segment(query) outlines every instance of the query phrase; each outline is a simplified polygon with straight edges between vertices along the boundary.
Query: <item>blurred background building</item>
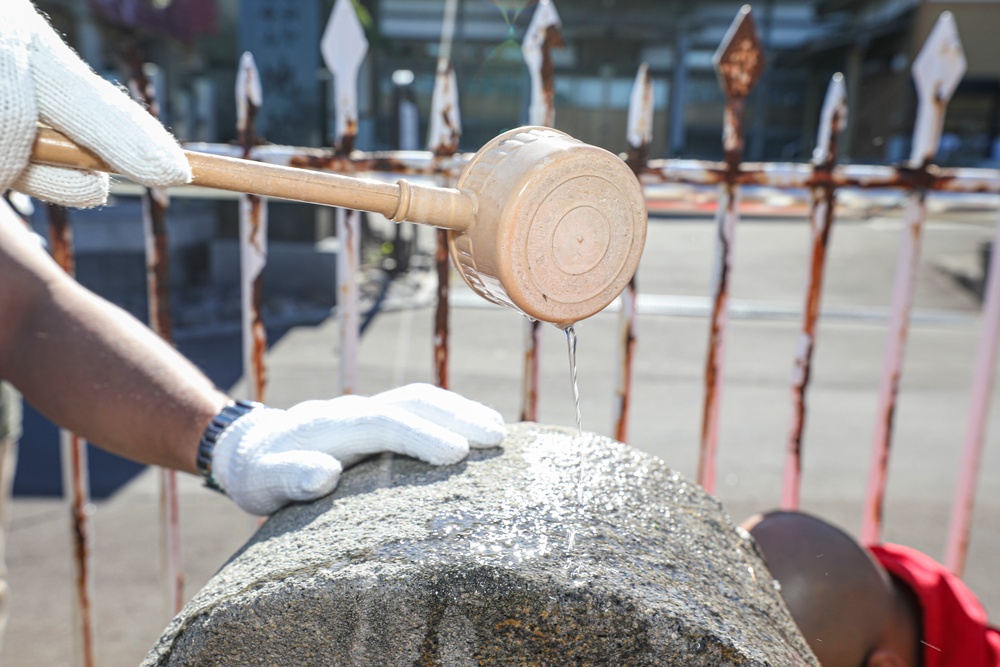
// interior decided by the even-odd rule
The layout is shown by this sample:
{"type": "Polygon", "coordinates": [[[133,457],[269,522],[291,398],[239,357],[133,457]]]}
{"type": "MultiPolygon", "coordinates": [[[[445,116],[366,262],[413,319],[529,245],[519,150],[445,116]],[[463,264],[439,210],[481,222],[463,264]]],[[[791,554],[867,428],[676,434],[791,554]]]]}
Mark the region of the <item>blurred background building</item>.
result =
{"type": "MultiPolygon", "coordinates": [[[[1000,25],[1000,3],[995,0],[761,0],[752,6],[770,66],[748,103],[748,159],[805,160],[811,152],[818,111],[830,74],[844,71],[850,92],[851,112],[845,155],[855,161],[892,162],[905,157],[913,120],[914,96],[908,67],[941,10],[954,12],[969,62],[969,72],[950,105],[939,161],[950,164],[996,163],[1000,157],[1000,59],[996,57],[995,26],[1000,25]]],[[[234,138],[232,92],[236,60],[243,50],[253,51],[264,80],[265,100],[260,133],[273,142],[318,145],[328,142],[333,125],[328,102],[330,78],[320,61],[318,42],[333,0],[38,0],[56,24],[95,68],[113,78],[120,77],[121,50],[130,43],[141,44],[161,89],[164,119],[183,140],[229,140],[234,138]]],[[[616,151],[623,150],[628,96],[638,64],[648,62],[655,82],[657,116],[652,156],[718,158],[723,101],[710,59],[741,3],[724,0],[574,0],[557,4],[565,47],[555,52],[558,127],[584,140],[616,151]]],[[[519,44],[535,6],[534,0],[460,0],[453,57],[459,81],[464,129],[462,147],[472,151],[505,128],[522,123],[526,117],[527,75],[519,44]]],[[[393,71],[413,71],[412,88],[425,132],[443,14],[444,0],[354,0],[372,46],[361,81],[361,115],[358,148],[393,149],[393,71]]]]}

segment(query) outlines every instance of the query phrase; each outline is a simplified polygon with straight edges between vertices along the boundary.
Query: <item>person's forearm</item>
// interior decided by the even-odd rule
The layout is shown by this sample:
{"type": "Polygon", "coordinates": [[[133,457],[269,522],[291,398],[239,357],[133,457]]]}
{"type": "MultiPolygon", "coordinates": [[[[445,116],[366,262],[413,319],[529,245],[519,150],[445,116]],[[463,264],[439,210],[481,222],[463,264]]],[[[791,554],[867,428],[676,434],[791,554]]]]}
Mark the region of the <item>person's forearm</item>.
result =
{"type": "Polygon", "coordinates": [[[194,472],[197,444],[203,429],[229,399],[181,355],[131,316],[73,282],[24,234],[4,223],[0,236],[0,315],[4,320],[0,333],[0,375],[18,387],[33,405],[56,423],[111,451],[134,460],[194,472]]]}

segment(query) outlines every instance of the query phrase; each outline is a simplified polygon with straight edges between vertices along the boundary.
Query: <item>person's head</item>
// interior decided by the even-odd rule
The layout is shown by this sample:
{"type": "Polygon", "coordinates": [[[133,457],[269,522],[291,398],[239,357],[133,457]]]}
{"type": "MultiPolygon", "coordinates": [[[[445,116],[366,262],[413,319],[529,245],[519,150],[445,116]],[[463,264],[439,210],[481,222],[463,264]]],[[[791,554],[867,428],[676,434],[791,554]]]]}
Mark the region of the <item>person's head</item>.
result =
{"type": "Polygon", "coordinates": [[[836,527],[807,514],[781,511],[755,516],[744,523],[762,550],[769,570],[780,585],[781,593],[793,618],[823,667],[916,667],[919,663],[919,620],[907,598],[877,561],[851,537],[836,527]]]}

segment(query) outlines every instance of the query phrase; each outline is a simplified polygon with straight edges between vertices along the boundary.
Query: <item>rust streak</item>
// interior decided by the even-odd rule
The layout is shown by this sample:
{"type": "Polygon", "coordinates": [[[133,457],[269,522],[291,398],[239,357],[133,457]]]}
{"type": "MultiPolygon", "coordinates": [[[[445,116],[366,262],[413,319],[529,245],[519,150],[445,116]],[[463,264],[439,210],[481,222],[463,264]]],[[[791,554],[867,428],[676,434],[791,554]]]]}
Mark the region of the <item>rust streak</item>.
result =
{"type": "MultiPolygon", "coordinates": [[[[806,395],[811,377],[811,365],[815,347],[822,292],[827,251],[835,214],[836,190],[831,186],[812,187],[812,203],[810,217],[813,222],[813,245],[811,254],[809,284],[803,318],[802,333],[804,345],[796,359],[796,373],[792,388],[793,398],[793,420],[789,441],[789,450],[793,460],[795,480],[786,480],[785,484],[794,484],[794,506],[786,509],[797,509],[799,480],[801,476],[802,442],[807,410],[806,405],[806,395]],[[823,219],[816,220],[820,207],[823,211],[823,219]]],[[[839,150],[838,138],[843,126],[843,114],[841,109],[837,109],[832,116],[830,138],[825,160],[814,167],[814,176],[829,175],[836,163],[839,150]]]]}
{"type": "Polygon", "coordinates": [[[151,278],[148,284],[149,296],[149,307],[152,327],[165,341],[172,342],[172,316],[169,291],[169,245],[166,221],[166,203],[152,191],[147,190],[146,196],[153,236],[153,250],[147,269],[151,278]]]}
{"type": "Polygon", "coordinates": [[[552,58],[552,49],[566,47],[559,25],[550,25],[546,27],[541,50],[542,60],[540,72],[546,111],[545,124],[549,126],[554,125],[555,95],[555,70],[552,58]]]}
{"type": "Polygon", "coordinates": [[[727,230],[729,222],[736,214],[735,206],[736,186],[728,182],[725,186],[726,209],[720,215],[717,233],[719,271],[716,284],[710,330],[708,353],[705,370],[705,391],[701,435],[701,449],[698,471],[698,483],[711,492],[712,482],[714,475],[713,465],[715,444],[712,434],[713,428],[717,421],[722,350],[724,343],[725,321],[728,298],[728,286],[731,257],[731,245],[727,230]]]}
{"type": "Polygon", "coordinates": [[[806,415],[806,395],[811,377],[811,364],[815,346],[826,256],[834,214],[835,192],[831,189],[825,188],[820,192],[814,193],[814,211],[821,203],[825,205],[824,218],[820,232],[814,236],[811,256],[809,290],[807,296],[802,330],[804,345],[795,361],[797,369],[792,389],[793,397],[793,423],[789,446],[795,463],[796,479],[801,472],[802,439],[806,415]]]}
{"type": "Polygon", "coordinates": [[[93,641],[92,608],[89,586],[91,575],[89,570],[91,537],[89,530],[90,521],[87,511],[88,497],[86,479],[86,445],[79,436],[70,435],[70,460],[72,479],[72,501],[71,514],[74,556],[77,564],[76,575],[76,585],[80,614],[83,660],[85,667],[95,666],[93,641]]]}
{"type": "Polygon", "coordinates": [[[635,315],[637,295],[637,283],[634,275],[626,288],[630,296],[631,308],[627,315],[628,323],[624,330],[624,338],[621,343],[624,353],[622,363],[622,390],[619,396],[619,413],[613,437],[620,442],[627,442],[628,421],[630,412],[633,363],[636,344],[635,315]]]}
{"type": "Polygon", "coordinates": [[[448,246],[448,230],[438,229],[435,256],[438,283],[437,290],[437,300],[435,318],[434,354],[436,382],[437,386],[447,389],[449,384],[448,379],[449,323],[450,273],[448,246]]]}
{"type": "Polygon", "coordinates": [[[898,370],[893,373],[891,380],[890,402],[884,418],[886,436],[879,455],[876,471],[878,483],[878,488],[868,508],[876,537],[881,533],[882,520],[884,513],[884,501],[892,439],[891,435],[893,427],[900,375],[898,370]]]}
{"type": "MultiPolygon", "coordinates": [[[[249,301],[250,313],[250,345],[249,356],[251,368],[246,370],[252,374],[251,378],[254,400],[264,402],[267,382],[266,354],[267,348],[267,337],[262,315],[263,301],[263,285],[262,274],[257,274],[253,279],[249,301]]],[[[266,240],[262,223],[264,199],[256,195],[246,195],[249,206],[249,227],[247,238],[250,245],[261,257],[266,256],[266,240]]],[[[238,130],[238,140],[242,146],[244,159],[251,159],[254,146],[259,145],[255,124],[258,107],[248,94],[246,101],[246,120],[238,130]]]]}
{"type": "Polygon", "coordinates": [[[457,152],[459,143],[460,131],[452,121],[453,108],[447,104],[441,111],[442,120],[445,126],[448,130],[449,141],[434,146],[433,151],[435,156],[449,156],[453,155],[457,152]]]}
{"type": "Polygon", "coordinates": [[[49,239],[52,255],[57,264],[68,274],[75,275],[75,263],[72,248],[72,231],[69,221],[67,209],[61,206],[50,204],[48,208],[49,226],[49,239]]]}
{"type": "Polygon", "coordinates": [[[650,150],[649,143],[644,141],[641,145],[637,146],[629,145],[625,161],[631,170],[639,177],[646,174],[651,174],[655,173],[646,166],[649,160],[650,150]]]}
{"type": "Polygon", "coordinates": [[[267,341],[266,330],[261,316],[262,306],[263,280],[259,274],[253,282],[252,307],[252,320],[251,324],[253,341],[252,355],[255,393],[256,401],[265,402],[265,390],[267,383],[267,373],[265,357],[267,348],[267,341]]]}
{"type": "Polygon", "coordinates": [[[736,184],[741,174],[740,164],[742,160],[744,145],[742,121],[745,105],[745,98],[729,98],[725,108],[724,119],[723,140],[725,169],[722,175],[727,183],[736,184]]]}
{"type": "Polygon", "coordinates": [[[537,352],[539,348],[540,336],[540,322],[536,320],[530,323],[529,332],[529,344],[525,353],[524,362],[524,379],[522,411],[520,417],[520,421],[537,421],[538,393],[538,374],[539,368],[537,352]]]}
{"type": "MultiPolygon", "coordinates": [[[[76,567],[76,578],[75,582],[81,637],[82,660],[85,667],[94,667],[94,656],[92,614],[90,595],[91,575],[89,565],[90,543],[89,518],[87,514],[88,494],[86,480],[86,445],[76,434],[69,434],[69,460],[71,489],[67,492],[71,495],[70,512],[73,550],[76,567]]],[[[49,205],[49,231],[53,257],[61,268],[71,276],[75,273],[72,236],[67,210],[62,206],[49,205]]]]}
{"type": "MultiPolygon", "coordinates": [[[[267,348],[267,337],[262,315],[263,301],[263,279],[262,274],[258,274],[253,280],[250,301],[250,322],[252,345],[250,353],[255,401],[264,402],[267,382],[266,354],[267,348]]],[[[248,236],[251,246],[263,255],[264,251],[261,224],[261,220],[263,201],[261,197],[248,195],[250,206],[250,231],[248,236]]]]}
{"type": "Polygon", "coordinates": [[[347,120],[344,134],[340,137],[336,149],[336,153],[341,156],[348,156],[354,149],[358,131],[358,121],[354,117],[347,120]]]}

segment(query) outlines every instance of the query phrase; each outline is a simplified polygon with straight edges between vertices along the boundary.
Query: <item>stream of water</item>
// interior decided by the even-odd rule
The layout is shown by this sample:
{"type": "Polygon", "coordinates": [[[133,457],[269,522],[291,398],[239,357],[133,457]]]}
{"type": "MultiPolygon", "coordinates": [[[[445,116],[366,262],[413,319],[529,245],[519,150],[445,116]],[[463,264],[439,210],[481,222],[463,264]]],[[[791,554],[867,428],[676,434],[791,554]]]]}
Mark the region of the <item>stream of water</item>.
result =
{"type": "Polygon", "coordinates": [[[577,361],[577,335],[573,325],[569,325],[564,329],[567,340],[570,369],[570,376],[575,406],[575,412],[578,431],[582,433],[582,417],[580,403],[580,396],[578,384],[577,361]]]}

